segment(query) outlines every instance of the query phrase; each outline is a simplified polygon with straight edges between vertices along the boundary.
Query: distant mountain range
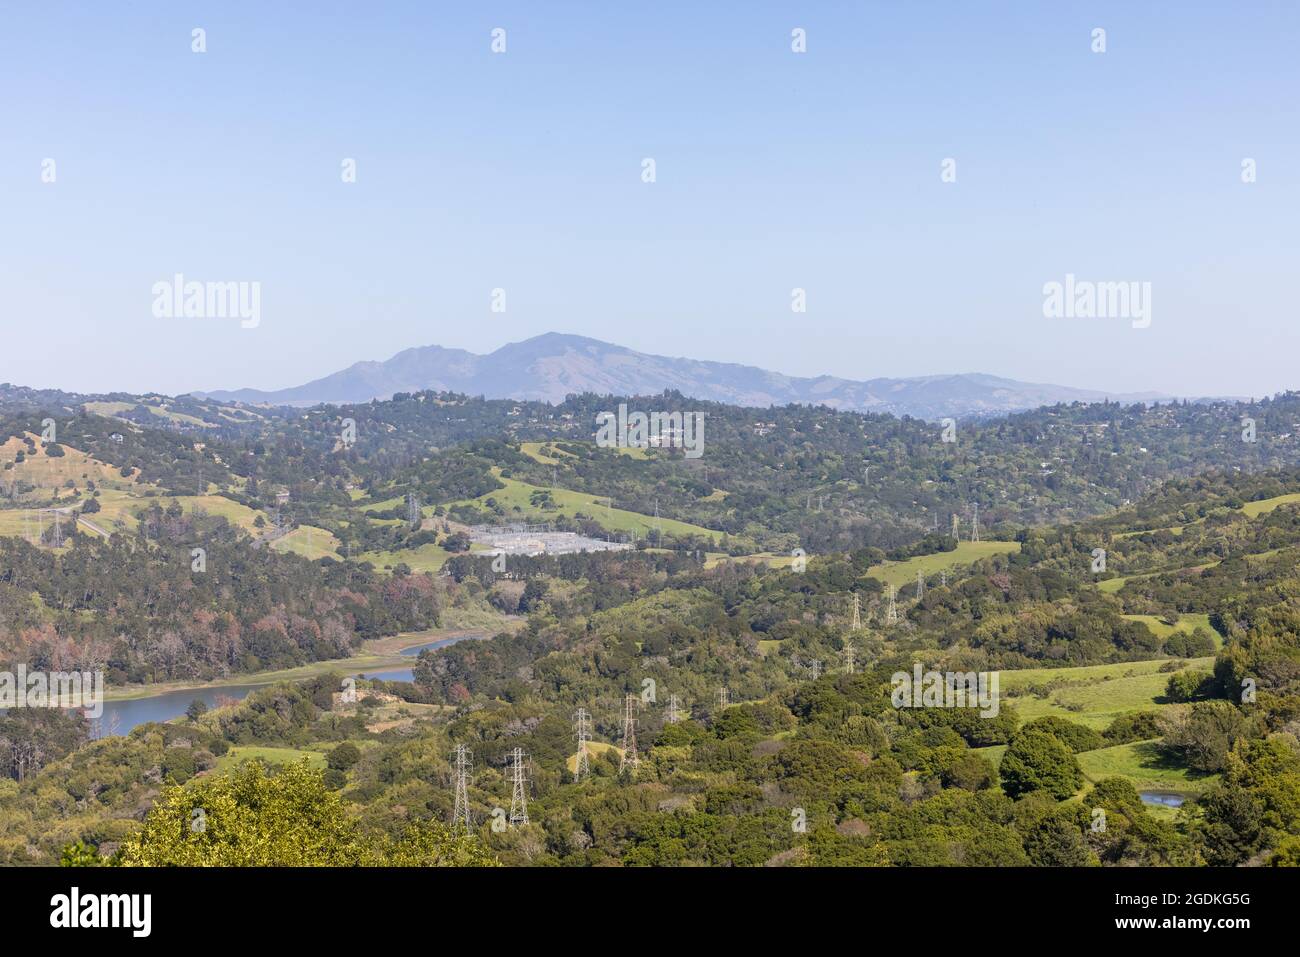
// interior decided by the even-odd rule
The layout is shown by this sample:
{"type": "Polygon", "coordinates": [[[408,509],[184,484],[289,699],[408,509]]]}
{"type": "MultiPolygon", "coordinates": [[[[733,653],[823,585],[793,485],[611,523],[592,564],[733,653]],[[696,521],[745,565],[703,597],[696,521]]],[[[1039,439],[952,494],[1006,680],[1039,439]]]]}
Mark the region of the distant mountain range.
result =
{"type": "Polygon", "coordinates": [[[857,381],[829,376],[794,377],[745,365],[646,354],[583,336],[550,333],[504,346],[486,355],[435,346],[406,349],[386,361],[358,362],[348,368],[300,386],[271,391],[248,389],[194,394],[222,401],[291,406],[352,403],[389,398],[395,393],[434,389],[488,397],[560,402],[569,394],[651,395],[670,388],[691,397],[750,407],[804,403],[862,412],[882,412],[924,418],[998,415],[1063,402],[1150,402],[1172,398],[1154,392],[1119,394],[1056,385],[1028,383],[977,373],[857,381]]]}

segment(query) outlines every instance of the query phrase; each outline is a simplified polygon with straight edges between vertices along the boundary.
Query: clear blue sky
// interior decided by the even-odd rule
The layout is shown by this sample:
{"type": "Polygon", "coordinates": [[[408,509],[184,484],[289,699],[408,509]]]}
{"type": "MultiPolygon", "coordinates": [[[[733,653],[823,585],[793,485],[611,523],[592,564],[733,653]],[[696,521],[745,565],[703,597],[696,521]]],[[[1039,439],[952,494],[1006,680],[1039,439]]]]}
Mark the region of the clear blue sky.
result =
{"type": "Polygon", "coordinates": [[[1071,2],[576,3],[111,3],[50,1],[0,12],[0,288],[3,299],[0,381],[81,391],[283,387],[420,344],[487,350],[546,331],[576,332],[651,352],[748,363],[795,374],[861,378],[970,371],[1103,389],[1258,395],[1300,385],[1300,323],[1294,290],[1300,239],[1300,3],[1071,2]],[[154,318],[150,286],[179,272],[192,279],[260,281],[262,323],[154,318]],[[1085,279],[1150,281],[1153,323],[1043,318],[1042,285],[1069,273],[1085,279]],[[808,314],[790,313],[790,289],[807,288],[808,314]],[[507,54],[489,52],[492,28],[507,29],[507,54]],[[341,183],[342,158],[357,158],[358,183],[341,183]],[[808,53],[789,51],[793,27],[807,29],[808,53]],[[489,312],[492,288],[507,289],[507,313],[489,312]],[[1258,183],[1240,182],[1242,158],[1258,161],[1258,183]],[[656,159],[658,182],[640,182],[641,158],[656,159]],[[190,52],[192,28],[207,30],[207,54],[190,52]],[[940,162],[957,159],[957,183],[940,183],[940,162]],[[1107,53],[1090,51],[1092,28],[1107,30],[1107,53]],[[55,184],[40,182],[42,159],[57,161],[55,184]]]}

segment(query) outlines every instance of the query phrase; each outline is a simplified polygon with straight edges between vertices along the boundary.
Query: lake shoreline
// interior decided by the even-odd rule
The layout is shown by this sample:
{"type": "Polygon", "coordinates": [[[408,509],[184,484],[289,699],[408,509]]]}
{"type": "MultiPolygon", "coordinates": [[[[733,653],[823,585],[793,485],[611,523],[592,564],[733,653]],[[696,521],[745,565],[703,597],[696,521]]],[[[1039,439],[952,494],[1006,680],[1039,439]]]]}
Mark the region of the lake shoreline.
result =
{"type": "Polygon", "coordinates": [[[183,680],[105,690],[104,701],[127,701],[154,697],[177,692],[219,690],[224,687],[274,684],[279,682],[304,680],[334,671],[345,670],[353,673],[383,670],[410,663],[413,658],[400,654],[404,650],[445,640],[482,635],[488,637],[485,629],[432,629],[422,632],[412,632],[372,640],[363,644],[362,653],[352,657],[324,660],[290,668],[239,674],[203,682],[183,680]]]}

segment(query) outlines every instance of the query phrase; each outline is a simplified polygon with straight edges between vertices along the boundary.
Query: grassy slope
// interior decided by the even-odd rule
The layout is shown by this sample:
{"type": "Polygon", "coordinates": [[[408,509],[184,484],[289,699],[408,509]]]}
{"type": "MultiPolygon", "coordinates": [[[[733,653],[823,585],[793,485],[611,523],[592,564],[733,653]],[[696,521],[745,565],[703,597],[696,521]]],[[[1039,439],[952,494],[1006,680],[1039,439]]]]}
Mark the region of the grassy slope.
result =
{"type": "Polygon", "coordinates": [[[341,544],[330,531],[313,526],[301,525],[281,538],[274,541],[271,546],[274,550],[284,552],[293,552],[314,561],[325,556],[340,558],[339,548],[341,544]]]}
{"type": "Polygon", "coordinates": [[[1118,776],[1129,778],[1139,790],[1169,791],[1185,794],[1199,794],[1218,776],[1197,773],[1168,760],[1159,749],[1157,741],[1142,741],[1078,754],[1080,767],[1089,782],[1094,783],[1106,777],[1118,776]]]}
{"type": "Polygon", "coordinates": [[[955,550],[916,557],[900,562],[889,562],[869,568],[867,575],[888,584],[900,588],[910,584],[915,584],[918,572],[922,573],[928,578],[939,574],[940,570],[950,570],[957,566],[994,555],[1018,552],[1021,546],[1018,542],[982,541],[978,542],[959,542],[955,550]]]}
{"type": "MultiPolygon", "coordinates": [[[[1163,710],[1172,706],[1161,701],[1171,673],[1160,670],[1169,663],[1169,659],[1153,660],[1071,668],[1013,670],[1000,672],[1000,690],[1004,699],[1014,705],[1024,721],[1048,715],[1055,715],[1102,731],[1118,715],[1135,710],[1163,710]],[[1068,683],[1051,691],[1043,698],[1025,693],[1030,686],[1044,686],[1057,681],[1068,683]]],[[[1213,657],[1186,660],[1187,667],[1202,670],[1212,670],[1213,657]]]]}
{"type": "MultiPolygon", "coordinates": [[[[549,522],[562,515],[571,518],[579,512],[597,521],[604,527],[616,532],[635,532],[640,539],[653,532],[657,522],[653,516],[616,508],[607,508],[604,498],[560,488],[544,488],[501,476],[495,468],[494,473],[505,488],[471,499],[450,503],[451,506],[469,504],[483,507],[487,499],[492,498],[507,511],[504,521],[549,522]],[[536,492],[549,492],[557,508],[545,510],[533,506],[529,499],[536,492]]],[[[696,535],[717,538],[721,533],[700,526],[668,518],[658,519],[666,535],[677,536],[696,535]]]]}
{"type": "Polygon", "coordinates": [[[1181,615],[1178,623],[1173,626],[1167,624],[1154,615],[1123,615],[1124,619],[1142,622],[1152,633],[1161,638],[1166,638],[1177,632],[1191,633],[1196,627],[1201,627],[1208,631],[1214,639],[1216,651],[1222,647],[1223,643],[1222,637],[1210,624],[1208,614],[1198,614],[1191,613],[1181,615]]]}
{"type": "MultiPolygon", "coordinates": [[[[587,745],[589,762],[607,752],[613,752],[620,755],[622,750],[613,744],[597,741],[589,741],[587,745]]],[[[566,766],[571,776],[576,770],[577,754],[575,753],[566,758],[566,766]]]]}

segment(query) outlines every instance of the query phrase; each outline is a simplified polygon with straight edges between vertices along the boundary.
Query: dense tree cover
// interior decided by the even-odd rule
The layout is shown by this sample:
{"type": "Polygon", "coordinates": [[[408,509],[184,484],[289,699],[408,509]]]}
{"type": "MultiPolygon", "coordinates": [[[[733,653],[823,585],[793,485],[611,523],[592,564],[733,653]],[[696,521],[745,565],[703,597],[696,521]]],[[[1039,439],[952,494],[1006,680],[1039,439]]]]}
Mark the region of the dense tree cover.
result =
{"type": "MultiPolygon", "coordinates": [[[[216,673],[348,654],[362,638],[432,623],[444,589],[527,617],[522,629],[421,654],[411,686],[363,682],[360,702],[338,700],[338,675],[261,690],[240,703],[88,743],[21,720],[0,729],[10,742],[50,737],[47,757],[0,782],[0,861],[93,862],[428,863],[482,854],[512,865],[1124,865],[1300,861],[1300,573],[1300,508],[1288,503],[1260,514],[1243,506],[1300,490],[1295,471],[1251,472],[1292,460],[1281,430],[1297,401],[1290,395],[1253,409],[1265,438],[1253,448],[1233,445],[1236,406],[1060,407],[964,427],[956,447],[944,447],[927,423],[809,409],[743,410],[707,407],[710,449],[702,461],[655,453],[644,460],[593,447],[588,424],[609,400],[578,396],[559,408],[522,403],[517,417],[492,402],[426,393],[339,410],[280,411],[219,429],[197,454],[223,469],[228,494],[265,508],[279,486],[349,542],[400,549],[421,541],[398,505],[409,488],[434,508],[493,491],[497,473],[547,487],[552,466],[519,452],[517,441],[545,441],[567,487],[609,496],[630,509],[658,497],[677,515],[781,552],[797,544],[815,553],[804,570],[708,561],[693,549],[514,560],[504,574],[471,552],[450,560],[445,579],[274,555],[212,519],[160,506],[142,516],[139,533],[101,542],[78,537],[59,553],[0,538],[0,646],[24,660],[107,663],[121,679],[216,673]],[[1022,722],[1016,696],[987,717],[970,708],[897,708],[890,696],[893,675],[914,665],[945,672],[1150,661],[1166,661],[1168,687],[1158,709],[1119,714],[1102,730],[1056,716],[1022,722]],[[952,567],[919,598],[899,596],[900,621],[888,623],[882,581],[867,572],[882,561],[948,551],[931,520],[968,501],[1022,551],[952,567]],[[1168,820],[1149,811],[1126,778],[1082,776],[1080,754],[1136,742],[1205,782],[1204,796],[1168,820]],[[454,839],[439,823],[451,819],[451,753],[461,743],[474,752],[473,839],[454,839]],[[511,798],[504,757],[517,746],[528,754],[530,823],[498,831],[490,824],[511,798]],[[325,768],[239,769],[236,747],[303,750],[325,768]],[[575,782],[572,714],[581,706],[594,718],[590,777],[575,782]],[[619,771],[626,695],[636,696],[640,767],[619,771]],[[1163,482],[1156,493],[1114,516],[1043,526],[1045,518],[1085,518],[1163,482]],[[194,809],[218,808],[225,830],[188,831],[194,809]],[[1206,614],[1215,631],[1171,630],[1185,614],[1206,614]],[[191,572],[189,547],[203,538],[209,577],[191,572]],[[357,444],[340,444],[339,413],[357,420],[357,444]],[[266,850],[249,857],[238,835],[255,835],[266,850]],[[848,629],[855,591],[866,627],[848,629]],[[1207,658],[1221,639],[1212,673],[1187,658],[1207,658]],[[1095,548],[1107,550],[1106,571],[1092,571],[1095,548]],[[669,696],[678,697],[681,721],[667,720],[669,696]],[[1224,473],[1175,479],[1210,464],[1224,473]]],[[[1020,691],[1026,703],[1062,678],[1020,691]]]]}
{"type": "Polygon", "coordinates": [[[168,786],[148,813],[139,832],[124,841],[113,863],[131,866],[491,866],[497,862],[476,840],[455,834],[443,822],[413,822],[397,839],[365,833],[336,794],[326,787],[321,773],[301,762],[269,775],[256,761],[231,774],[210,776],[194,787],[168,786]]]}
{"type": "Polygon", "coordinates": [[[7,714],[0,716],[0,777],[8,777],[20,781],[40,770],[43,766],[72,752],[87,740],[89,730],[86,722],[79,713],[43,708],[14,708],[7,714]]]}
{"type": "MultiPolygon", "coordinates": [[[[385,503],[414,493],[430,508],[487,495],[501,486],[494,472],[543,487],[558,486],[610,499],[613,506],[649,515],[657,501],[663,514],[727,533],[728,549],[827,552],[860,548],[907,549],[977,503],[987,528],[1008,533],[1017,526],[1084,517],[1123,507],[1166,481],[1216,470],[1258,471],[1298,463],[1300,446],[1290,439],[1300,397],[1291,393],[1253,404],[1061,405],[989,421],[963,423],[955,443],[940,442],[937,426],[920,420],[839,412],[817,407],[746,409],[692,400],[675,393],[638,397],[573,396],[559,406],[423,392],[362,404],[257,411],[193,398],[125,397],[136,404],[124,431],[121,420],[79,411],[85,397],[0,389],[0,436],[35,431],[46,414],[59,419],[61,439],[105,462],[137,470],[145,480],[173,492],[200,493],[211,484],[237,501],[269,511],[282,488],[292,493],[285,520],[323,526],[358,551],[419,546],[419,530],[406,529],[385,503]],[[623,401],[635,408],[701,411],[706,422],[704,457],[687,460],[679,450],[657,449],[642,459],[595,446],[596,416],[623,401]],[[539,461],[519,451],[519,441],[548,441],[549,461],[539,461]],[[1240,442],[1240,417],[1256,418],[1258,441],[1240,442]],[[344,422],[355,425],[355,439],[344,437],[344,422]],[[368,494],[353,502],[349,486],[368,494]]],[[[516,518],[479,506],[448,513],[466,522],[516,518]]],[[[600,527],[596,513],[578,524],[590,531],[600,527]]]]}
{"type": "Polygon", "coordinates": [[[294,555],[250,547],[248,538],[223,519],[183,510],[175,503],[165,510],[157,505],[144,513],[136,536],[117,534],[107,541],[77,534],[61,553],[37,548],[22,539],[0,537],[0,663],[24,662],[30,670],[103,670],[109,684],[212,677],[350,656],[365,639],[431,627],[438,622],[440,588],[431,575],[379,575],[369,568],[325,560],[313,563],[294,555]],[[196,572],[191,550],[199,544],[205,552],[203,569],[196,572]]]}

